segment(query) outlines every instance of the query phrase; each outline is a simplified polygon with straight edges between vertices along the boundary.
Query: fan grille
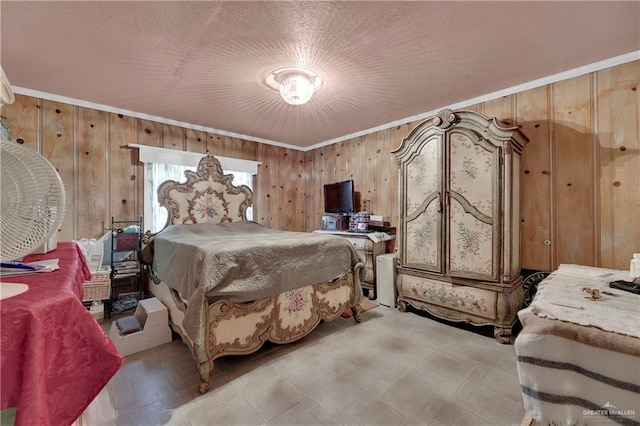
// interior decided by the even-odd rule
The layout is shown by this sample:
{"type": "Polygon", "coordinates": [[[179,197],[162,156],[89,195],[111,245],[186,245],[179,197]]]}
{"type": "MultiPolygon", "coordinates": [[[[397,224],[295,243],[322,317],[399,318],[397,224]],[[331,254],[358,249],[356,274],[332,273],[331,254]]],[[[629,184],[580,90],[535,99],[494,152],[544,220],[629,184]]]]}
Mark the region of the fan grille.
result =
{"type": "Polygon", "coordinates": [[[65,193],[63,184],[57,172],[50,162],[33,150],[15,143],[1,140],[0,161],[1,178],[0,183],[0,261],[9,261],[17,259],[31,252],[46,241],[57,231],[63,220],[65,209],[65,193]]]}

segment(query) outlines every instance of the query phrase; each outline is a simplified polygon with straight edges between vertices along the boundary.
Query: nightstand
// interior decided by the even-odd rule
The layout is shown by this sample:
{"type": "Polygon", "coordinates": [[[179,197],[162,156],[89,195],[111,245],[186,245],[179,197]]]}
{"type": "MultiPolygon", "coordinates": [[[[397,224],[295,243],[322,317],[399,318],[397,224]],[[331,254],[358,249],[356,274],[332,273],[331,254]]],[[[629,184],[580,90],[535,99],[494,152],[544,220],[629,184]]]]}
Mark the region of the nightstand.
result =
{"type": "Polygon", "coordinates": [[[391,235],[380,239],[381,233],[366,233],[331,230],[319,230],[313,232],[322,233],[326,233],[339,236],[347,239],[357,251],[364,263],[364,274],[360,281],[363,289],[366,290],[366,296],[371,300],[375,299],[376,275],[376,257],[386,252],[387,241],[394,238],[391,235]]]}

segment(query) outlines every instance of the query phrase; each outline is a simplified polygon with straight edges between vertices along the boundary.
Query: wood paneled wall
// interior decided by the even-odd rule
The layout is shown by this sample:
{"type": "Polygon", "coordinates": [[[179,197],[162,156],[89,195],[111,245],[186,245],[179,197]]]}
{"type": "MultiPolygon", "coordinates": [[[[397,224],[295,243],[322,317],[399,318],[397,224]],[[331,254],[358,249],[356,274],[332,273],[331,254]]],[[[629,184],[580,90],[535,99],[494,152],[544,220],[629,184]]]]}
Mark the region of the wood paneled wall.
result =
{"type": "MultiPolygon", "coordinates": [[[[26,96],[16,95],[16,103],[4,107],[2,114],[11,131],[12,140],[18,140],[42,153],[59,171],[68,193],[67,216],[57,237],[60,241],[101,236],[113,216],[119,219],[137,218],[143,213],[143,170],[136,150],[126,146],[133,143],[261,161],[254,188],[256,221],[272,228],[297,231],[311,231],[320,227],[323,207],[322,189],[325,183],[353,178],[360,200],[369,200],[373,213],[390,216],[393,227],[398,223],[398,169],[393,150],[418,122],[413,122],[306,152],[294,150],[26,96]]],[[[521,128],[530,140],[523,153],[522,177],[522,266],[528,269],[551,270],[561,263],[575,263],[627,270],[632,252],[640,252],[640,169],[640,60],[607,69],[467,107],[521,128]]]]}
{"type": "MultiPolygon", "coordinates": [[[[524,149],[521,182],[521,247],[523,268],[552,271],[561,263],[572,263],[628,270],[632,253],[640,253],[640,117],[640,60],[607,69],[470,106],[466,108],[520,127],[531,141],[524,149]]],[[[412,123],[307,152],[307,231],[320,227],[322,212],[322,184],[353,178],[362,198],[371,200],[371,209],[375,214],[390,215],[393,227],[398,225],[397,163],[391,151],[400,145],[401,141],[418,122],[412,123]]]]}
{"type": "Polygon", "coordinates": [[[264,225],[278,229],[305,231],[305,152],[298,151],[161,123],[27,96],[16,95],[16,102],[3,108],[2,114],[11,132],[11,139],[34,149],[50,161],[57,169],[65,185],[67,196],[66,218],[58,234],[58,241],[100,237],[110,226],[111,217],[122,220],[136,219],[143,214],[143,167],[138,158],[138,150],[127,146],[131,143],[239,158],[262,162],[255,181],[254,196],[254,219],[264,225]]]}

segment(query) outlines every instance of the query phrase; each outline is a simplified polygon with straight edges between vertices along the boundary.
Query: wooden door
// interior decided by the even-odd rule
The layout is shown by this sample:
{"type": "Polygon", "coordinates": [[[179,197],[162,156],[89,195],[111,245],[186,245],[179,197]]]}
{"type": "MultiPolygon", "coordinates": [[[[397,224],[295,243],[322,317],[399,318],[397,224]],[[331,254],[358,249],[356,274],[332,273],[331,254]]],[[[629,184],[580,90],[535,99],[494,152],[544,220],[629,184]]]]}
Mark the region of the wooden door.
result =
{"type": "Polygon", "coordinates": [[[446,217],[445,242],[447,251],[445,273],[452,276],[493,281],[498,281],[500,250],[500,161],[501,149],[471,130],[460,129],[450,131],[447,136],[445,193],[446,217]]]}
{"type": "Polygon", "coordinates": [[[402,213],[403,237],[402,264],[407,267],[441,273],[443,272],[442,218],[443,152],[444,134],[432,134],[417,144],[413,155],[403,165],[404,191],[402,213]]]}

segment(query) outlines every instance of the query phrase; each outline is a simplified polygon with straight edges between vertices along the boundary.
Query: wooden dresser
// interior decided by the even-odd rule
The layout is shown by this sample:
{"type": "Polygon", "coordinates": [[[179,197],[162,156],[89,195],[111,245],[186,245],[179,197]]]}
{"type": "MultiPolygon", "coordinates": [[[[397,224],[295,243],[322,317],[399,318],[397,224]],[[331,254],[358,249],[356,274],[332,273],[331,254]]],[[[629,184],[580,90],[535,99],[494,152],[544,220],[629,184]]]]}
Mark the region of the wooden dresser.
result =
{"type": "Polygon", "coordinates": [[[507,127],[476,112],[444,110],[414,128],[395,152],[400,168],[399,216],[399,259],[397,282],[399,308],[404,311],[409,305],[448,320],[495,326],[495,339],[502,343],[511,343],[511,331],[524,300],[520,262],[519,217],[519,181],[521,152],[528,140],[516,127],[507,127]]]}
{"type": "Polygon", "coordinates": [[[322,230],[313,232],[328,233],[340,236],[349,240],[360,256],[364,263],[363,272],[364,276],[360,279],[362,288],[366,291],[366,296],[371,300],[375,299],[376,275],[376,257],[386,252],[386,241],[374,241],[369,234],[365,233],[342,231],[334,231],[322,230]]]}

